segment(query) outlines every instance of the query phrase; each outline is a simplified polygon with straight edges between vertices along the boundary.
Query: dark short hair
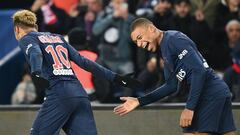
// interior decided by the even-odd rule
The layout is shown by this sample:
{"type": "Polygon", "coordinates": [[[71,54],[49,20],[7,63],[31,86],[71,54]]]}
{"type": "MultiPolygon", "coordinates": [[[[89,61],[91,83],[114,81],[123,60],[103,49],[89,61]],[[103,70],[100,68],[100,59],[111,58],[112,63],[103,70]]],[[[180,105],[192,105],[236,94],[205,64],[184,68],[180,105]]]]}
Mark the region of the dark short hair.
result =
{"type": "Polygon", "coordinates": [[[174,0],[158,0],[158,2],[168,2],[172,4],[174,0]]]}
{"type": "Polygon", "coordinates": [[[183,2],[187,4],[187,5],[191,5],[191,4],[190,0],[175,0],[174,4],[177,5],[181,4],[183,2]]]}
{"type": "Polygon", "coordinates": [[[137,27],[145,25],[153,24],[151,21],[145,18],[138,18],[136,19],[132,22],[132,23],[130,27],[130,31],[133,32],[137,27]]]}

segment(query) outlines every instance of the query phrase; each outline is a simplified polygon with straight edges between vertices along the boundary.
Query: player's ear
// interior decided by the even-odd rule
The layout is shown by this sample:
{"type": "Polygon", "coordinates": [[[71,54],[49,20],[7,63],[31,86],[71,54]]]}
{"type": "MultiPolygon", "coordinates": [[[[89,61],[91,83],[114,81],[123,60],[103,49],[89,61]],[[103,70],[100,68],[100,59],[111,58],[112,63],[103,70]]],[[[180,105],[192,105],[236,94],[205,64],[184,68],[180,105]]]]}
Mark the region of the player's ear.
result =
{"type": "Polygon", "coordinates": [[[19,28],[20,27],[16,26],[14,28],[15,33],[18,34],[19,32],[19,28]]]}
{"type": "Polygon", "coordinates": [[[155,29],[154,25],[149,25],[148,28],[149,32],[154,32],[155,30],[155,29]]]}
{"type": "Polygon", "coordinates": [[[19,30],[20,32],[19,26],[14,26],[14,29],[15,37],[18,41],[19,39],[19,30]]]}
{"type": "Polygon", "coordinates": [[[35,24],[35,28],[38,32],[38,26],[39,25],[35,24]]]}

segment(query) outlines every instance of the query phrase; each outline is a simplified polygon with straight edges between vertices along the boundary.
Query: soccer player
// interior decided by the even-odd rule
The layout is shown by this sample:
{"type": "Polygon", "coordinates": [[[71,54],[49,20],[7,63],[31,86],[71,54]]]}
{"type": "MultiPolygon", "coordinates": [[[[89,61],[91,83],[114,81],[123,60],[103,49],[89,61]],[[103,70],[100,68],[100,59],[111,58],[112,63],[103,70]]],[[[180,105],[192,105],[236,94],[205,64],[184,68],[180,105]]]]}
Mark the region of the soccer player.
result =
{"type": "Polygon", "coordinates": [[[207,63],[198,51],[194,42],[181,32],[175,31],[162,31],[156,28],[151,21],[144,18],[134,20],[131,26],[131,37],[138,47],[144,48],[155,53],[155,51],[161,52],[164,63],[164,74],[166,82],[160,87],[156,89],[156,90],[141,97],[136,98],[130,97],[121,97],[121,100],[125,101],[124,103],[114,108],[114,112],[119,115],[124,115],[130,112],[139,106],[143,106],[154,102],[177,91],[177,83],[180,82],[187,81],[186,85],[188,85],[190,90],[186,104],[185,109],[182,111],[179,124],[183,129],[183,135],[206,135],[213,133],[227,135],[235,135],[235,126],[231,106],[231,95],[228,87],[214,72],[208,65],[207,63]]]}
{"type": "Polygon", "coordinates": [[[96,135],[97,132],[89,100],[85,91],[80,83],[75,76],[71,67],[70,60],[74,62],[79,66],[84,69],[99,77],[105,78],[110,81],[120,85],[132,88],[136,87],[140,84],[138,81],[126,76],[121,76],[81,56],[79,54],[74,48],[67,43],[61,35],[42,32],[37,32],[36,18],[35,14],[27,10],[21,10],[16,12],[13,16],[14,29],[16,38],[19,42],[19,44],[31,68],[31,74],[40,80],[44,80],[47,88],[45,92],[46,94],[46,98],[34,122],[30,132],[31,135],[58,135],[61,128],[69,135],[96,135]]]}

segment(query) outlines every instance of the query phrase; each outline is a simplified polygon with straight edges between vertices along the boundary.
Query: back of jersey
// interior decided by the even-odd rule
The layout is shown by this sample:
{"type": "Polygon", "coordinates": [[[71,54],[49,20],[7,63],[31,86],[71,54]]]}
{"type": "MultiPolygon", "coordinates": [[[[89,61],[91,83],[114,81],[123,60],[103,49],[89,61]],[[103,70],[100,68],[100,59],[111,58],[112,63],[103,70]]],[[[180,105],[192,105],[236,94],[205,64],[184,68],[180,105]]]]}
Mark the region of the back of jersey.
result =
{"type": "Polygon", "coordinates": [[[77,80],[77,79],[74,74],[69,60],[68,45],[64,40],[62,36],[60,35],[43,32],[31,32],[29,36],[32,36],[37,39],[39,46],[41,49],[43,56],[42,73],[43,77],[47,79],[53,84],[61,80],[77,80]]]}

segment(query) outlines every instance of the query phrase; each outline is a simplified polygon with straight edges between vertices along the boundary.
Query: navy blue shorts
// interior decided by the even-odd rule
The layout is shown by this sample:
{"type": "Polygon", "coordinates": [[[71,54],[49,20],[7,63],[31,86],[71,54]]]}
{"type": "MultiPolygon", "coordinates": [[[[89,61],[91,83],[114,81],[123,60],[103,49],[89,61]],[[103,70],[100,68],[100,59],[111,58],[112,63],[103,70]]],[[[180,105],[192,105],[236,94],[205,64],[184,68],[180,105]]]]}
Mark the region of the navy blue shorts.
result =
{"type": "Polygon", "coordinates": [[[231,98],[220,98],[222,99],[218,99],[209,101],[201,101],[199,104],[199,105],[194,113],[192,124],[192,125],[186,128],[183,128],[183,132],[186,133],[190,133],[197,132],[204,133],[221,134],[236,130],[233,118],[231,103],[231,98]]]}
{"type": "Polygon", "coordinates": [[[58,98],[54,96],[49,96],[44,102],[35,120],[30,132],[31,135],[59,135],[60,129],[62,128],[65,132],[68,135],[97,135],[97,132],[95,123],[90,103],[88,98],[82,97],[62,98],[58,98]]]}

